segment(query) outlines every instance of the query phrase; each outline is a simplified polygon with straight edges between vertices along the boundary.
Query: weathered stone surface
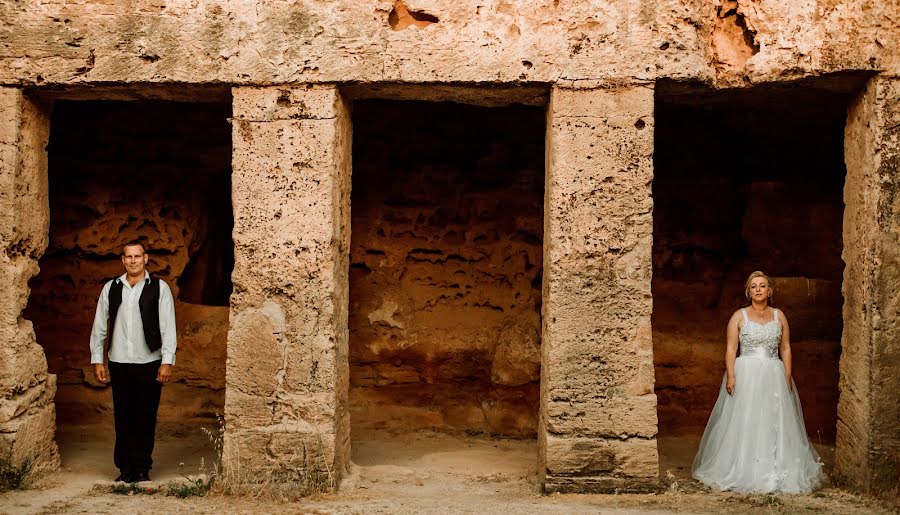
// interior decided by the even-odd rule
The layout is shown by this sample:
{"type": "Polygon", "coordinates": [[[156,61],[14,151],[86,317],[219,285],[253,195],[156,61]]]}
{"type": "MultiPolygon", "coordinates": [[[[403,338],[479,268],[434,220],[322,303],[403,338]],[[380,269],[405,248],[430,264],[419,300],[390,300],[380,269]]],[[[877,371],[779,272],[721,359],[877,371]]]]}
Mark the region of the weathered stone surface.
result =
{"type": "Polygon", "coordinates": [[[0,424],[0,451],[5,456],[11,456],[14,464],[18,465],[27,460],[32,463],[32,479],[54,471],[60,467],[60,458],[54,437],[56,428],[55,411],[52,401],[42,406],[33,405],[26,411],[8,423],[0,424]]]}
{"type": "MultiPolygon", "coordinates": [[[[838,468],[867,487],[897,484],[897,401],[889,395],[896,381],[897,185],[897,77],[900,73],[900,3],[865,0],[718,0],[477,1],[373,0],[366,2],[230,1],[31,0],[0,5],[0,83],[51,98],[203,100],[234,85],[234,176],[236,260],[229,379],[229,451],[246,450],[255,468],[284,472],[294,466],[289,455],[322,431],[324,460],[339,475],[349,456],[348,297],[350,124],[345,98],[447,100],[491,106],[542,105],[553,86],[548,119],[544,275],[528,277],[543,285],[541,458],[547,466],[548,437],[589,442],[563,446],[544,473],[549,491],[647,489],[652,451],[640,451],[645,463],[613,444],[623,438],[637,449],[652,447],[655,422],[650,320],[650,239],[663,238],[659,269],[679,269],[663,280],[659,303],[675,302],[658,337],[658,384],[673,390],[685,384],[676,408],[692,415],[718,381],[690,375],[722,360],[713,342],[722,325],[698,323],[681,334],[674,320],[719,316],[741,301],[739,286],[752,264],[785,279],[784,307],[796,322],[798,364],[821,358],[821,376],[806,365],[795,372],[806,406],[833,395],[825,379],[837,354],[836,325],[815,320],[838,303],[832,285],[842,265],[834,250],[841,246],[832,196],[798,195],[778,175],[751,182],[747,214],[737,228],[717,209],[742,203],[726,182],[678,178],[699,199],[694,221],[709,229],[682,236],[651,228],[651,146],[665,147],[672,134],[659,134],[651,89],[702,82],[723,96],[677,100],[718,106],[740,126],[765,116],[745,99],[780,83],[798,94],[771,111],[831,111],[815,90],[858,92],[846,77],[875,81],[852,109],[847,135],[847,212],[844,218],[844,346],[838,468]],[[760,226],[773,236],[733,262],[718,251],[753,240],[760,226]],[[612,473],[598,465],[605,450],[618,457],[612,473]],[[283,316],[283,330],[263,313],[273,304],[283,316]],[[823,259],[808,259],[796,249],[821,248],[823,259]],[[277,350],[257,360],[251,350],[277,350]],[[687,298],[704,308],[680,309],[687,298]]],[[[50,371],[24,310],[37,261],[47,245],[46,112],[18,90],[0,92],[0,157],[0,285],[0,354],[0,413],[33,423],[50,421],[36,394],[60,366],[58,402],[106,406],[82,361],[64,357],[64,334],[35,327],[48,352],[50,371]]],[[[535,319],[516,315],[510,339],[473,338],[478,358],[422,371],[408,362],[363,362],[354,377],[388,395],[359,391],[355,400],[380,406],[385,399],[410,398],[417,404],[383,409],[384,420],[413,420],[421,427],[534,427],[523,406],[534,405],[536,365],[532,340],[535,319]],[[486,385],[451,400],[415,388],[468,366],[486,385]]],[[[228,323],[221,306],[180,306],[195,319],[178,328],[188,332],[179,382],[168,389],[162,411],[173,416],[214,412],[223,387],[224,330],[228,323]]],[[[134,213],[99,211],[88,216],[76,210],[55,218],[74,222],[65,248],[97,259],[87,265],[72,257],[58,259],[84,275],[62,274],[43,284],[35,279],[32,308],[53,288],[77,290],[88,307],[100,286],[81,287],[112,270],[116,255],[106,256],[116,233],[138,231],[134,213]],[[88,226],[100,233],[81,239],[88,226]]],[[[816,134],[815,116],[799,131],[776,124],[741,137],[723,129],[706,138],[685,125],[681,132],[727,152],[708,152],[686,144],[686,169],[702,164],[700,156],[723,156],[712,167],[788,165],[759,150],[765,131],[786,145],[813,147],[830,156],[841,144],[826,138],[807,143],[798,133],[816,134]]],[[[188,273],[199,221],[195,204],[177,224],[155,214],[164,273],[178,290],[200,291],[206,279],[188,273]]],[[[365,343],[373,354],[398,348],[394,333],[415,333],[409,298],[394,292],[365,304],[360,322],[383,332],[365,343]]],[[[480,306],[491,328],[510,325],[491,306],[480,306]]],[[[426,259],[410,269],[417,278],[437,263],[426,259]]],[[[49,423],[33,430],[47,443],[49,423]]],[[[813,166],[804,179],[813,182],[823,174],[813,166]]],[[[86,195],[87,204],[107,201],[86,195]]]]}
{"type": "MultiPolygon", "coordinates": [[[[655,448],[656,400],[653,390],[650,289],[652,144],[653,138],[653,88],[644,84],[598,89],[553,89],[548,117],[544,279],[542,401],[539,433],[541,469],[547,488],[553,489],[555,478],[564,477],[580,486],[579,479],[593,476],[574,466],[578,456],[567,457],[565,447],[558,451],[550,445],[558,438],[590,437],[595,446],[620,439],[642,437],[644,448],[655,448]]],[[[656,464],[655,452],[640,463],[619,457],[611,446],[609,462],[619,463],[612,475],[623,480],[641,483],[656,464]]]]}
{"type": "Polygon", "coordinates": [[[602,476],[620,479],[656,479],[659,472],[656,444],[653,439],[631,438],[620,440],[611,440],[579,437],[567,438],[548,435],[546,446],[547,459],[546,466],[550,475],[595,477],[602,476]]]}
{"type": "Polygon", "coordinates": [[[20,326],[26,328],[5,341],[11,344],[7,347],[0,348],[0,356],[4,360],[0,365],[0,384],[2,388],[1,392],[5,396],[15,395],[28,389],[45,380],[47,373],[47,364],[43,350],[35,341],[33,332],[30,332],[30,323],[25,322],[20,326]]]}
{"type": "Polygon", "coordinates": [[[540,352],[540,336],[537,328],[517,326],[508,327],[501,331],[499,343],[493,359],[491,371],[491,379],[494,384],[517,386],[539,379],[541,359],[540,352]]]}
{"type": "Polygon", "coordinates": [[[339,479],[349,460],[347,309],[348,297],[350,122],[347,108],[334,86],[314,86],[293,88],[238,88],[234,89],[233,179],[235,266],[233,274],[234,292],[231,299],[232,325],[228,338],[228,364],[226,374],[226,462],[231,471],[246,470],[290,481],[303,472],[294,463],[299,446],[314,453],[339,479]],[[293,118],[300,113],[324,113],[334,116],[293,118]],[[326,441],[322,448],[310,448],[305,442],[326,441]],[[244,410],[248,409],[251,416],[243,420],[244,410]]]}
{"type": "Polygon", "coordinates": [[[838,407],[837,445],[835,460],[836,472],[854,485],[877,491],[895,487],[900,471],[900,424],[900,400],[895,393],[900,370],[900,298],[896,291],[900,277],[900,162],[900,83],[897,79],[877,78],[872,81],[850,110],[846,131],[846,149],[847,175],[845,190],[844,241],[844,260],[847,264],[844,273],[843,350],[840,363],[841,391],[838,407]]]}
{"type": "Polygon", "coordinates": [[[664,70],[681,77],[707,77],[708,45],[705,35],[708,9],[698,3],[671,1],[651,6],[632,0],[591,3],[475,2],[438,3],[431,0],[407,2],[409,9],[437,16],[439,21],[420,28],[414,25],[394,31],[389,21],[394,1],[345,2],[338,8],[309,1],[266,3],[209,2],[199,8],[176,2],[160,2],[149,8],[135,8],[125,2],[5,6],[0,15],[18,30],[0,33],[0,42],[11,47],[2,61],[2,79],[9,84],[23,79],[41,83],[78,82],[102,80],[261,83],[328,82],[350,78],[363,81],[553,81],[558,77],[586,78],[598,76],[597,62],[605,62],[612,75],[652,77],[664,70]]]}
{"type": "Polygon", "coordinates": [[[213,1],[199,7],[173,0],[138,6],[124,0],[102,2],[25,2],[4,4],[0,16],[9,28],[0,33],[0,42],[7,49],[0,63],[0,80],[7,84],[46,84],[98,82],[223,82],[253,84],[352,81],[469,82],[552,82],[559,79],[675,77],[738,84],[745,77],[754,83],[850,69],[898,70],[896,4],[892,2],[871,3],[866,0],[845,0],[830,2],[725,1],[717,3],[671,0],[649,4],[635,0],[583,2],[465,1],[448,4],[427,0],[405,2],[409,10],[434,16],[439,21],[422,25],[391,24],[392,1],[344,2],[339,8],[310,1],[265,3],[213,1]]]}
{"type": "Polygon", "coordinates": [[[542,109],[520,106],[493,109],[449,103],[364,101],[354,104],[354,157],[352,235],[350,281],[350,326],[351,402],[355,428],[375,427],[406,431],[427,428],[530,437],[536,433],[540,366],[540,296],[542,265],[543,144],[546,120],[542,109]]]}
{"type": "Polygon", "coordinates": [[[225,456],[225,474],[237,484],[246,483],[298,483],[308,485],[312,491],[325,491],[335,488],[341,473],[333,468],[333,463],[327,458],[336,455],[335,436],[330,427],[321,427],[292,423],[285,423],[264,428],[229,431],[225,456]]]}
{"type": "Polygon", "coordinates": [[[30,460],[37,475],[54,470],[59,467],[59,457],[55,440],[55,409],[52,401],[56,388],[55,376],[47,374],[47,364],[43,351],[36,343],[31,322],[21,317],[29,295],[28,281],[38,270],[36,261],[46,247],[48,215],[47,200],[46,149],[49,121],[44,109],[16,89],[0,88],[0,206],[0,276],[3,292],[0,296],[0,448],[0,454],[10,456],[16,465],[24,460],[30,460]]]}
{"type": "Polygon", "coordinates": [[[228,355],[228,367],[242,372],[233,375],[229,384],[232,392],[236,390],[245,394],[264,398],[273,396],[279,384],[284,381],[284,371],[287,358],[284,337],[285,327],[284,312],[278,304],[267,300],[260,309],[249,308],[237,314],[231,324],[230,337],[238,341],[254,343],[234,349],[228,355]]]}

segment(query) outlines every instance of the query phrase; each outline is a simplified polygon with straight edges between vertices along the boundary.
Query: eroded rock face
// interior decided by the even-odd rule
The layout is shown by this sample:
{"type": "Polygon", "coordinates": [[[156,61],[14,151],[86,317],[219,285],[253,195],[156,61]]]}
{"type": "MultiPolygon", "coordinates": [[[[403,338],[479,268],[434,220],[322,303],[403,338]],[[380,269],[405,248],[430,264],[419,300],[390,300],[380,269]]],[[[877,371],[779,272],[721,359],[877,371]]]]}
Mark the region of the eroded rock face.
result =
{"type": "Polygon", "coordinates": [[[334,489],[348,467],[350,458],[350,424],[348,406],[348,286],[350,223],[351,122],[348,106],[335,86],[300,86],[280,88],[257,87],[235,88],[233,138],[235,241],[234,293],[231,298],[231,329],[228,336],[224,453],[225,465],[236,474],[245,473],[277,481],[298,481],[313,474],[322,478],[315,488],[334,489]],[[273,377],[249,375],[247,371],[256,367],[258,347],[271,354],[256,370],[262,374],[275,372],[273,377]]]}
{"type": "Polygon", "coordinates": [[[462,0],[454,2],[372,0],[323,4],[312,0],[273,3],[212,0],[199,5],[173,0],[160,0],[146,6],[123,0],[96,2],[16,2],[2,5],[0,16],[12,30],[0,35],[0,43],[9,50],[0,59],[0,82],[7,84],[64,84],[125,82],[213,82],[251,84],[358,81],[365,82],[553,82],[561,78],[647,80],[669,77],[730,85],[786,80],[844,70],[884,70],[898,72],[897,3],[865,0],[779,1],[725,0],[718,2],[667,0],[650,3],[633,0],[557,1],[462,0]]]}
{"type": "Polygon", "coordinates": [[[228,197],[230,167],[229,106],[199,104],[88,102],[56,105],[50,141],[50,244],[40,263],[41,271],[33,281],[26,316],[34,323],[38,340],[48,355],[48,369],[58,377],[57,408],[60,423],[108,422],[113,404],[107,386],[95,383],[89,355],[89,339],[98,296],[104,282],[125,272],[120,259],[123,243],[136,238],[147,243],[151,257],[147,270],[168,282],[176,298],[178,349],[173,383],[164,388],[159,420],[181,421],[194,417],[209,417],[224,410],[225,339],[228,328],[227,298],[230,291],[230,208],[228,197]],[[186,298],[190,301],[220,303],[216,305],[201,305],[180,301],[186,298]]]}
{"type": "Polygon", "coordinates": [[[538,434],[540,470],[545,489],[552,491],[589,491],[612,492],[655,488],[659,477],[657,447],[657,398],[653,391],[652,304],[651,292],[652,198],[649,188],[653,174],[654,90],[648,86],[595,86],[574,84],[553,89],[548,110],[548,138],[542,349],[541,416],[538,434]],[[589,462],[584,469],[575,463],[589,462]]]}
{"type": "Polygon", "coordinates": [[[478,108],[456,104],[374,101],[357,103],[354,116],[355,131],[350,292],[351,405],[354,424],[400,429],[435,428],[527,436],[535,434],[540,370],[540,292],[542,268],[543,114],[539,108],[478,108]]]}
{"type": "MultiPolygon", "coordinates": [[[[353,89],[353,98],[453,99],[491,106],[509,99],[544,106],[549,89],[559,94],[547,131],[546,262],[513,254],[534,244],[504,241],[502,230],[479,241],[428,226],[452,193],[433,205],[372,207],[372,229],[408,225],[406,232],[371,236],[366,243],[384,254],[354,254],[353,274],[379,280],[351,310],[364,344],[354,353],[357,415],[376,412],[414,427],[529,428],[535,371],[535,332],[543,338],[542,466],[548,489],[614,489],[652,484],[657,474],[650,311],[663,427],[699,409],[720,376],[693,374],[722,361],[717,346],[723,320],[740,302],[740,283],[754,267],[783,278],[783,306],[793,318],[797,363],[822,360],[815,377],[807,366],[795,370],[802,395],[830,388],[836,345],[833,311],[841,245],[832,228],[841,224],[832,166],[845,141],[816,135],[846,114],[821,91],[858,93],[865,87],[834,84],[854,74],[874,84],[852,113],[846,144],[856,167],[846,182],[844,228],[844,339],[853,350],[844,359],[843,466],[850,476],[896,480],[896,403],[889,398],[895,367],[896,208],[896,78],[900,70],[898,2],[730,0],[475,1],[271,2],[6,1],[0,8],[0,83],[17,88],[0,97],[0,157],[0,285],[0,342],[0,410],[29,429],[2,434],[37,434],[52,464],[52,409],[44,402],[54,383],[29,321],[21,316],[37,261],[47,246],[45,116],[19,116],[30,94],[61,98],[206,98],[207,87],[246,93],[234,97],[236,254],[229,374],[229,446],[261,469],[293,470],[288,455],[324,431],[323,455],[339,474],[349,458],[348,388],[349,114],[341,95],[353,89]],[[688,122],[653,139],[654,117],[667,109],[652,97],[671,82],[712,84],[715,96],[683,95],[708,113],[723,105],[731,125],[694,113],[675,114],[688,122]],[[810,112],[831,113],[802,125],[756,120],[810,112]],[[771,83],[783,83],[800,93],[780,103],[765,95],[771,83]],[[775,112],[760,114],[746,98],[761,92],[775,112]],[[520,306],[539,301],[544,331],[535,330],[535,316],[520,306]],[[255,344],[283,355],[255,364],[255,344]],[[466,283],[443,275],[450,266],[475,279],[466,283]],[[659,164],[675,142],[674,173],[659,164]],[[545,287],[540,297],[529,291],[520,273],[545,287]],[[721,170],[749,177],[737,189],[721,170]],[[255,367],[276,377],[248,377],[243,370],[255,367]],[[408,335],[420,335],[422,345],[399,346],[408,335]],[[467,388],[434,390],[441,380],[467,388]]],[[[56,233],[70,232],[45,263],[65,272],[37,280],[33,308],[41,341],[47,333],[52,370],[60,371],[60,401],[99,403],[105,392],[84,387],[83,363],[66,363],[70,340],[83,341],[100,280],[119,273],[117,233],[153,233],[155,271],[172,280],[181,300],[198,305],[185,323],[181,358],[200,363],[184,346],[203,349],[210,377],[197,370],[168,390],[191,413],[203,412],[174,391],[212,387],[223,323],[221,279],[229,269],[202,240],[223,240],[204,219],[198,198],[226,198],[220,179],[205,184],[191,171],[166,180],[184,198],[150,185],[137,213],[118,196],[102,197],[112,168],[71,187],[98,208],[68,205],[56,233]],[[49,309],[56,300],[48,292],[73,291],[72,308],[49,309]],[[60,328],[83,323],[77,335],[60,328]]],[[[153,159],[167,135],[148,137],[134,155],[153,159]]],[[[419,137],[409,133],[390,148],[391,155],[407,153],[419,137]]],[[[490,227],[478,212],[463,212],[463,225],[490,227]]],[[[476,201],[477,208],[521,200],[501,197],[476,201]]],[[[195,147],[201,132],[179,135],[184,147],[195,147]]],[[[420,170],[422,178],[448,171],[420,170]]]]}
{"type": "Polygon", "coordinates": [[[900,131],[900,81],[896,78],[877,78],[870,82],[863,93],[850,106],[846,131],[847,192],[843,232],[847,264],[841,289],[846,298],[843,312],[844,324],[842,336],[844,348],[840,363],[841,387],[835,470],[856,486],[875,492],[882,492],[895,487],[900,470],[897,458],[900,454],[900,399],[896,394],[896,386],[900,372],[900,304],[896,286],[900,283],[900,182],[900,131]]]}
{"type": "Polygon", "coordinates": [[[53,401],[56,390],[56,375],[48,374],[45,353],[36,340],[32,323],[22,316],[29,296],[28,281],[38,272],[37,261],[47,246],[47,209],[46,154],[45,150],[49,134],[49,120],[47,106],[29,99],[21,91],[0,88],[0,178],[0,262],[0,350],[0,454],[9,466],[18,468],[26,461],[30,462],[36,476],[58,468],[61,459],[54,437],[56,427],[53,401]]]}

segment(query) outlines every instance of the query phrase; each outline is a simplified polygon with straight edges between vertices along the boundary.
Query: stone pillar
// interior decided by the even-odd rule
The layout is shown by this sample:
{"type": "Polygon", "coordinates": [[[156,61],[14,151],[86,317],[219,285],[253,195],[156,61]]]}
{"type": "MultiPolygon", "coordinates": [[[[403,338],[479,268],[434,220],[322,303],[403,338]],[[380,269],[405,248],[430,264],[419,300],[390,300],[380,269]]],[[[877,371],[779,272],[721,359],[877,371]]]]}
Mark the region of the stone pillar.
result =
{"type": "Polygon", "coordinates": [[[548,111],[545,217],[541,402],[539,437],[540,469],[545,491],[582,492],[643,491],[658,488],[657,420],[651,333],[651,299],[653,104],[653,88],[647,85],[603,86],[594,89],[554,87],[548,111]]]}
{"type": "Polygon", "coordinates": [[[335,487],[349,462],[348,363],[348,287],[351,124],[348,108],[335,86],[302,86],[294,87],[241,87],[233,89],[233,186],[235,262],[231,303],[231,326],[227,343],[225,471],[240,482],[259,480],[306,483],[315,488],[335,487]]]}
{"type": "Polygon", "coordinates": [[[47,373],[47,363],[43,350],[37,343],[31,322],[21,317],[30,293],[28,282],[38,271],[38,260],[48,245],[49,212],[46,145],[49,137],[49,119],[45,110],[17,89],[0,88],[0,367],[0,459],[10,458],[17,467],[25,460],[31,461],[36,473],[41,474],[58,468],[60,461],[54,437],[56,424],[53,400],[56,389],[56,376],[47,373]]]}
{"type": "Polygon", "coordinates": [[[842,290],[844,296],[842,345],[835,468],[837,480],[868,491],[889,491],[897,486],[900,470],[900,399],[896,393],[900,386],[900,242],[900,78],[875,77],[850,108],[845,133],[845,158],[847,173],[844,193],[843,258],[845,265],[842,290]]]}

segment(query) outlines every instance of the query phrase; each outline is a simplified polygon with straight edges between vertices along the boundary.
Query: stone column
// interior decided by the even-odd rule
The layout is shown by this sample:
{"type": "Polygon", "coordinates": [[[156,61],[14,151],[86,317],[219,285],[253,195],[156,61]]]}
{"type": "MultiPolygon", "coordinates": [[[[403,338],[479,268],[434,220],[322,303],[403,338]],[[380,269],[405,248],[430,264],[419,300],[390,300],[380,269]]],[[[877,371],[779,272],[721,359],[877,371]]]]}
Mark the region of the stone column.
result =
{"type": "Polygon", "coordinates": [[[867,491],[888,491],[896,487],[900,472],[900,402],[897,392],[900,387],[900,79],[875,77],[850,108],[845,133],[845,159],[847,170],[844,194],[843,257],[845,265],[842,290],[844,297],[842,346],[835,468],[836,479],[867,491]]]}
{"type": "Polygon", "coordinates": [[[38,260],[48,245],[49,212],[46,145],[49,137],[49,119],[45,110],[17,89],[0,88],[0,459],[11,458],[16,467],[29,460],[38,474],[57,469],[60,461],[55,439],[55,408],[53,402],[56,389],[56,376],[47,373],[47,363],[43,350],[37,343],[31,322],[21,317],[30,293],[28,282],[38,271],[38,260]]]}
{"type": "Polygon", "coordinates": [[[540,471],[546,491],[583,492],[643,491],[658,488],[657,420],[651,333],[651,299],[653,104],[653,87],[642,85],[553,88],[548,114],[545,214],[541,407],[539,434],[540,471]]]}
{"type": "Polygon", "coordinates": [[[233,186],[235,262],[231,303],[231,326],[227,344],[225,470],[239,481],[265,480],[306,483],[314,488],[335,487],[349,461],[348,364],[348,287],[351,124],[348,108],[335,86],[302,86],[294,87],[241,87],[233,89],[233,186]]]}

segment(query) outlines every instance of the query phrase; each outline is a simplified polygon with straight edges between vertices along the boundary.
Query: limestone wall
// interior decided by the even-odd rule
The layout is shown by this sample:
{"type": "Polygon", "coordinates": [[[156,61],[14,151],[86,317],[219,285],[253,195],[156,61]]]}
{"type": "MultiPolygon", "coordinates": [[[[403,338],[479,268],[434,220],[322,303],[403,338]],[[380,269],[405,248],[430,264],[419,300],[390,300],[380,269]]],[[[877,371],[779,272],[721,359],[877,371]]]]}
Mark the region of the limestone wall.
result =
{"type": "Polygon", "coordinates": [[[842,290],[845,298],[840,377],[841,398],[838,407],[837,447],[835,468],[839,479],[855,486],[882,492],[895,488],[900,471],[900,401],[895,393],[900,370],[900,337],[898,333],[900,298],[896,293],[900,278],[900,212],[898,208],[898,179],[900,175],[900,85],[896,79],[874,79],[851,107],[846,130],[847,177],[843,231],[845,270],[842,290]]]}
{"type": "Polygon", "coordinates": [[[543,326],[540,427],[538,433],[544,489],[551,491],[623,491],[653,487],[658,480],[656,397],[653,392],[653,364],[650,319],[652,308],[651,290],[652,198],[653,87],[646,84],[616,87],[601,85],[595,89],[554,87],[548,111],[544,249],[543,326]]]}
{"type": "Polygon", "coordinates": [[[537,426],[540,367],[540,293],[542,272],[544,113],[540,107],[483,108],[443,102],[357,102],[354,107],[353,205],[350,286],[350,318],[351,404],[354,426],[410,430],[430,428],[534,437],[537,426]]]}
{"type": "MultiPolygon", "coordinates": [[[[547,121],[543,269],[540,411],[538,427],[542,472],[549,490],[602,490],[652,488],[656,483],[656,398],[653,392],[651,317],[654,119],[653,87],[691,82],[735,90],[709,102],[734,103],[741,89],[777,82],[801,93],[782,110],[821,109],[821,96],[805,95],[819,86],[853,94],[863,86],[835,84],[828,75],[876,81],[850,113],[844,223],[844,309],[841,420],[837,435],[839,468],[869,486],[896,477],[896,403],[886,396],[895,389],[894,278],[896,139],[894,76],[900,75],[900,3],[865,0],[780,1],[776,0],[593,0],[467,0],[269,1],[32,0],[0,4],[0,84],[26,89],[29,96],[114,98],[125,90],[150,95],[180,95],[193,86],[235,87],[233,127],[235,254],[226,381],[227,450],[230,462],[290,479],[310,467],[338,478],[349,457],[348,271],[349,267],[350,113],[339,87],[358,97],[437,99],[451,87],[486,86],[490,94],[463,93],[466,102],[493,104],[509,93],[530,104],[543,104],[542,92],[554,88],[547,121]]],[[[0,256],[5,315],[0,379],[10,436],[27,420],[42,420],[33,431],[52,465],[52,378],[22,310],[36,262],[47,245],[46,114],[15,88],[2,93],[3,128],[0,242],[7,251],[0,256]]],[[[204,277],[189,273],[183,252],[166,256],[173,279],[182,269],[184,290],[203,291],[204,277]]],[[[781,277],[833,281],[834,255],[813,277],[793,262],[781,277]]],[[[733,284],[731,272],[715,273],[690,286],[703,298],[721,299],[706,283],[733,284]]],[[[833,359],[834,339],[828,345],[809,359],[833,359]]],[[[767,255],[748,255],[746,261],[778,267],[767,255]]],[[[724,133],[709,144],[733,148],[736,142],[724,133]]],[[[78,381],[76,367],[66,366],[65,381],[78,381]]],[[[778,245],[808,244],[809,240],[788,238],[778,245]]],[[[354,273],[373,268],[366,257],[354,273]]],[[[762,155],[751,147],[743,155],[762,155]]]]}
{"type": "Polygon", "coordinates": [[[250,84],[352,81],[512,82],[517,81],[554,82],[558,80],[678,77],[729,84],[789,79],[847,69],[898,70],[897,2],[873,2],[869,0],[778,1],[724,0],[715,3],[692,0],[641,1],[637,0],[508,0],[441,2],[434,0],[374,0],[331,3],[280,0],[273,2],[163,0],[137,4],[128,0],[33,1],[4,3],[0,15],[6,28],[0,32],[0,45],[6,49],[0,61],[0,82],[7,84],[69,84],[99,82],[217,82],[250,84]],[[426,23],[410,23],[399,18],[404,11],[418,14],[426,23]]]}
{"type": "Polygon", "coordinates": [[[348,321],[349,217],[351,125],[347,107],[336,88],[327,86],[284,88],[234,88],[233,157],[233,182],[235,263],[227,353],[225,461],[231,473],[244,480],[267,478],[277,481],[302,481],[314,476],[323,478],[321,485],[336,485],[349,462],[348,361],[348,321]]]}
{"type": "Polygon", "coordinates": [[[0,248],[0,285],[0,368],[0,454],[15,467],[29,460],[39,474],[59,466],[59,456],[54,437],[56,427],[53,400],[56,389],[56,377],[48,373],[44,350],[37,344],[31,322],[21,316],[29,295],[28,280],[38,272],[37,261],[47,246],[48,211],[47,207],[46,148],[49,130],[47,107],[34,102],[17,90],[0,88],[0,248]]]}

